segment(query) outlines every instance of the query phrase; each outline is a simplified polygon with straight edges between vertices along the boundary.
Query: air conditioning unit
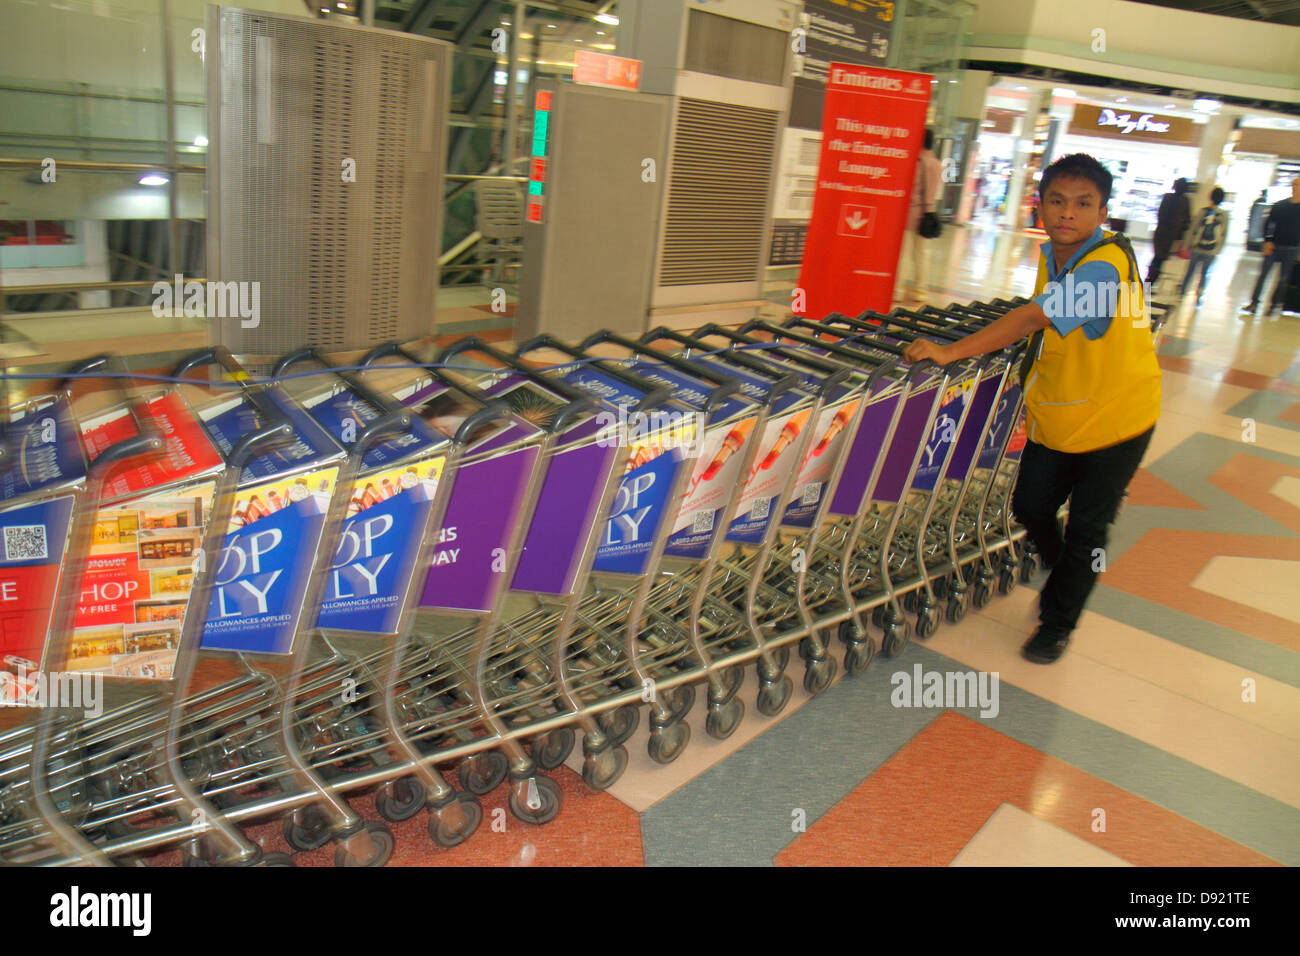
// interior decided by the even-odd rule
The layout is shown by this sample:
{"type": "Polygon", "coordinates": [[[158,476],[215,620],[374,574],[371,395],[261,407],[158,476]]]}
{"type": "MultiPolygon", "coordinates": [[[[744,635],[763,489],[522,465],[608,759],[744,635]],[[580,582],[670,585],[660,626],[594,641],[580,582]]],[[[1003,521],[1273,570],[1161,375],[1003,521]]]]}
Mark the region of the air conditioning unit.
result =
{"type": "Polygon", "coordinates": [[[336,22],[213,5],[208,7],[207,100],[209,132],[207,247],[209,282],[256,283],[261,304],[258,323],[213,316],[214,339],[242,356],[273,356],[310,344],[328,351],[361,350],[388,340],[417,338],[434,332],[443,203],[443,180],[453,47],[446,42],[336,22]]]}
{"type": "Polygon", "coordinates": [[[792,90],[792,36],[802,4],[788,0],[621,0],[618,54],[643,62],[641,91],[671,97],[667,169],[661,171],[664,188],[649,303],[650,323],[687,328],[707,322],[736,323],[752,318],[763,301],[763,284],[778,175],[777,163],[792,90]]]}

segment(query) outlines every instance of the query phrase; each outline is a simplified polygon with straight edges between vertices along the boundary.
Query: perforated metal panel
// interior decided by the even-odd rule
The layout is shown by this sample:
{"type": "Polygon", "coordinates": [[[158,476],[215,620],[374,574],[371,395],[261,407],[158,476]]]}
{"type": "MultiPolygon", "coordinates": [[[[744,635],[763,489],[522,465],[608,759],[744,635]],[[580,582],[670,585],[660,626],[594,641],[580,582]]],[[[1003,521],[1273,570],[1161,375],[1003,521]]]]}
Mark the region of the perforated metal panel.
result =
{"type": "Polygon", "coordinates": [[[433,332],[441,236],[442,186],[452,47],[446,43],[388,31],[225,7],[208,9],[208,97],[209,119],[208,275],[211,280],[259,283],[260,324],[244,329],[238,317],[214,319],[217,340],[238,354],[271,355],[309,344],[331,350],[364,348],[392,338],[410,339],[433,332]]]}
{"type": "Polygon", "coordinates": [[[781,115],[775,111],[682,97],[677,103],[676,129],[671,162],[671,177],[658,282],[662,286],[755,281],[761,266],[769,195],[774,173],[774,148],[781,115]]]}

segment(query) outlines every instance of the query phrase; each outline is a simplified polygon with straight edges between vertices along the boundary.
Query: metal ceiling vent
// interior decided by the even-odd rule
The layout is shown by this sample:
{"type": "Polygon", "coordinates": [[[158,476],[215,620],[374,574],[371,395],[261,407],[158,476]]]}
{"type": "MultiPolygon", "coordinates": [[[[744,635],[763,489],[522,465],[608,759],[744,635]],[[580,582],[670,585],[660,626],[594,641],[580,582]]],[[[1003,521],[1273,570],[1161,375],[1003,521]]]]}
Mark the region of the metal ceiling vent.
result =
{"type": "Polygon", "coordinates": [[[209,7],[208,36],[218,38],[216,54],[208,57],[209,151],[208,186],[209,280],[258,283],[260,316],[255,328],[238,317],[214,317],[214,339],[239,354],[272,355],[309,344],[331,350],[360,349],[394,338],[410,339],[433,332],[441,234],[443,168],[451,57],[450,47],[443,42],[344,24],[230,8],[209,7]]]}
{"type": "Polygon", "coordinates": [[[757,273],[763,253],[768,201],[780,114],[776,111],[682,97],[678,102],[659,284],[665,286],[752,281],[757,273]]]}

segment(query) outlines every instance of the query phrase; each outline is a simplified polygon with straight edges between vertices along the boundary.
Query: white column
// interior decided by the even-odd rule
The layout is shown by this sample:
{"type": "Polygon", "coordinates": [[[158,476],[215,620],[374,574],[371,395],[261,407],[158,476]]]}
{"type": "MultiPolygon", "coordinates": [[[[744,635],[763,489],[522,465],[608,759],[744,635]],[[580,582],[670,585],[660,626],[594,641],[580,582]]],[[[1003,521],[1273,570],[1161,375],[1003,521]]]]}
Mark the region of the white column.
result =
{"type": "Polygon", "coordinates": [[[1196,180],[1199,185],[1198,191],[1192,198],[1193,212],[1208,203],[1208,194],[1217,183],[1223,154],[1235,122],[1241,115],[1238,111],[1224,110],[1210,118],[1203,128],[1200,142],[1196,180]]]}
{"type": "Polygon", "coordinates": [[[1020,207],[1027,188],[1032,188],[1032,184],[1028,183],[1025,168],[1034,150],[1034,136],[1037,119],[1042,109],[1050,103],[1051,88],[1038,88],[1031,91],[1024,114],[1018,121],[1012,171],[1002,224],[1010,228],[1016,228],[1019,224],[1020,207]]]}

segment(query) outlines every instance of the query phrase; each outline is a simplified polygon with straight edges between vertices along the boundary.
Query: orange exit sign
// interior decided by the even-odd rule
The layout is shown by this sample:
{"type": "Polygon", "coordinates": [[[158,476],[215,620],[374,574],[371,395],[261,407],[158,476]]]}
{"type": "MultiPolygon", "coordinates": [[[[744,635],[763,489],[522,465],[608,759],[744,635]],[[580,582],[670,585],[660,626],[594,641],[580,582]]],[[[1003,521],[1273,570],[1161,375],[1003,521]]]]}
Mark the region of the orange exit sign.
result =
{"type": "Polygon", "coordinates": [[[577,50],[575,54],[575,66],[573,78],[576,83],[630,90],[638,90],[643,65],[639,60],[606,55],[585,50],[577,50]]]}

